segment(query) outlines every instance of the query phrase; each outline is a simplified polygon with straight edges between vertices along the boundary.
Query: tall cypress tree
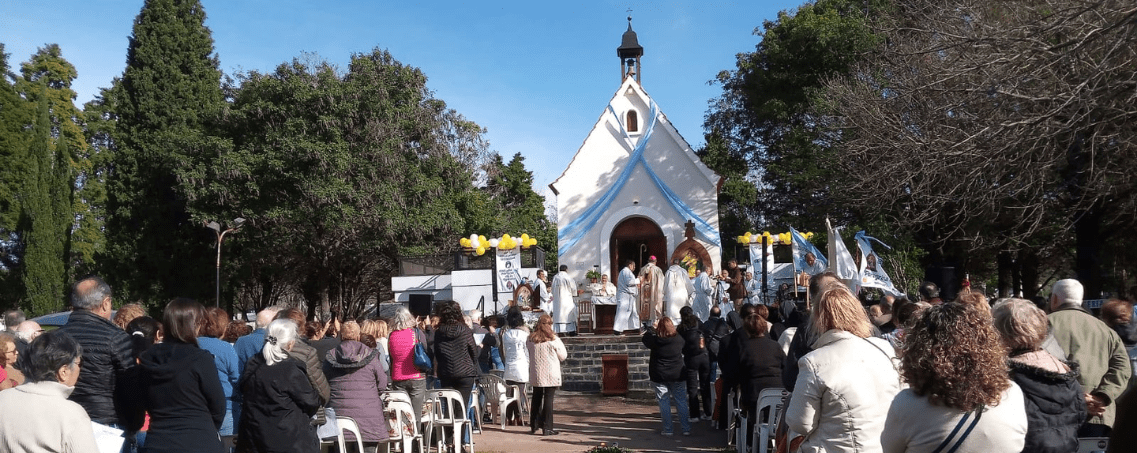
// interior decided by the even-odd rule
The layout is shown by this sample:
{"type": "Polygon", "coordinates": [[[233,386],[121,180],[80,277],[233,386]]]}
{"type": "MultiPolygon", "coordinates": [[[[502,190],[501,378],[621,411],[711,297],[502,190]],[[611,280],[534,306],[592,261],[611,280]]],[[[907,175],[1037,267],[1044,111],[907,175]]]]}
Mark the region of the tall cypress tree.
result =
{"type": "MultiPolygon", "coordinates": [[[[79,123],[82,112],[76,108],[73,102],[77,95],[71,88],[72,82],[77,76],[77,69],[63,57],[61,49],[56,43],[39,48],[21,67],[23,78],[17,85],[26,98],[34,102],[42,98],[47,102],[50,134],[47,138],[51,162],[50,167],[45,167],[40,171],[48,171],[52,174],[43,176],[44,188],[50,199],[53,233],[62,248],[61,260],[65,269],[65,284],[71,277],[71,234],[77,215],[87,217],[88,204],[82,203],[73,206],[76,179],[79,169],[88,166],[87,151],[88,147],[82,128],[79,123]]],[[[94,231],[83,236],[101,236],[101,231],[94,231]]]]}
{"type": "Polygon", "coordinates": [[[51,148],[52,126],[49,114],[49,103],[45,94],[47,87],[41,85],[41,91],[37,97],[38,113],[33,130],[34,134],[29,147],[26,179],[21,191],[21,212],[18,233],[24,244],[24,251],[21,262],[22,285],[24,294],[22,306],[35,315],[61,310],[65,287],[65,234],[59,223],[57,210],[60,204],[55,199],[63,194],[58,187],[61,183],[56,166],[67,166],[66,158],[57,158],[51,148]]]}
{"type": "Polygon", "coordinates": [[[7,307],[14,306],[23,299],[22,284],[23,275],[20,269],[23,244],[18,235],[22,210],[21,196],[25,193],[23,189],[28,172],[29,139],[32,135],[29,127],[34,121],[35,105],[22,98],[11,81],[14,77],[8,64],[8,53],[4,52],[4,45],[0,42],[0,306],[7,307]]]}
{"type": "Polygon", "coordinates": [[[219,64],[214,54],[210,29],[204,26],[205,12],[198,0],[147,0],[135,20],[129,44],[126,68],[112,104],[119,119],[116,127],[113,169],[108,178],[107,261],[106,274],[127,298],[155,301],[178,295],[203,297],[212,293],[211,232],[191,220],[177,177],[192,149],[199,149],[208,136],[207,119],[218,112],[224,102],[221,90],[219,64]]]}

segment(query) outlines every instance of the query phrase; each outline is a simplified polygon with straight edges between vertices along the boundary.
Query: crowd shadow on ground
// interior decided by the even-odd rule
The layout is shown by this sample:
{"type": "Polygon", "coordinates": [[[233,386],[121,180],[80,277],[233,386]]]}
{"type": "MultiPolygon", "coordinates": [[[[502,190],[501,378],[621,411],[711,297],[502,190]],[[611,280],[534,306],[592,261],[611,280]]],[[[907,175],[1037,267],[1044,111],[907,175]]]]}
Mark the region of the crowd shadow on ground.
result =
{"type": "Polygon", "coordinates": [[[557,395],[555,408],[554,423],[560,434],[552,436],[532,435],[528,427],[508,426],[503,431],[500,425],[486,425],[481,435],[475,436],[476,452],[583,452],[602,443],[630,449],[637,452],[708,451],[723,451],[725,447],[725,432],[713,429],[708,421],[692,421],[692,432],[690,436],[682,436],[677,416],[673,416],[674,435],[669,437],[661,435],[662,425],[657,404],[654,400],[617,397],[606,397],[590,394],[565,393],[557,395]]]}

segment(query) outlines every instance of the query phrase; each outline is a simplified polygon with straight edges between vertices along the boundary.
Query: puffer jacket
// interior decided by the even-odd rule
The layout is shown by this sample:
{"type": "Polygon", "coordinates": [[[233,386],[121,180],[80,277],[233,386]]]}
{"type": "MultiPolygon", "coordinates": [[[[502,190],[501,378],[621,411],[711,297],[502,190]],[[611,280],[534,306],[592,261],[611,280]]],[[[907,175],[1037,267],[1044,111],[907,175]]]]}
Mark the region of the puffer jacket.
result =
{"type": "Polygon", "coordinates": [[[330,388],[321,364],[323,358],[319,357],[315,349],[302,341],[296,341],[289,353],[291,357],[296,359],[305,365],[305,370],[307,378],[320,399],[320,405],[326,404],[330,397],[330,388]]]}
{"type": "MultiPolygon", "coordinates": [[[[378,352],[355,340],[346,340],[326,354],[324,364],[324,372],[331,388],[331,397],[327,405],[335,409],[337,416],[345,416],[353,418],[359,426],[364,442],[378,442],[388,438],[387,424],[384,417],[384,406],[378,394],[387,388],[387,378],[382,368],[378,352]]],[[[354,434],[347,433],[348,438],[354,440],[354,434]]]]}
{"type": "Polygon", "coordinates": [[[82,371],[69,399],[82,406],[93,421],[106,425],[116,424],[126,427],[126,431],[135,431],[141,428],[144,417],[138,387],[139,371],[133,356],[130,336],[107,319],[87,310],[75,310],[69,317],[68,322],[57,330],[67,333],[82,346],[82,371]]]}
{"type": "Polygon", "coordinates": [[[463,323],[440,325],[435,332],[433,344],[435,365],[438,379],[455,379],[479,376],[477,365],[477,352],[472,330],[463,323]]]}
{"type": "Polygon", "coordinates": [[[806,436],[800,448],[804,453],[827,452],[873,453],[882,451],[881,436],[889,409],[889,404],[901,389],[899,374],[893,362],[896,353],[887,341],[877,338],[864,339],[845,331],[831,330],[822,334],[813,345],[815,349],[798,361],[799,372],[786,414],[786,422],[791,431],[806,436]]]}
{"type": "Polygon", "coordinates": [[[1078,447],[1077,430],[1087,416],[1087,410],[1082,388],[1078,381],[1078,364],[1074,362],[1065,362],[1072,369],[1064,374],[1040,368],[1014,360],[1010,360],[1011,378],[1023,390],[1028,426],[1023,453],[1063,453],[1077,451],[1078,447]]]}

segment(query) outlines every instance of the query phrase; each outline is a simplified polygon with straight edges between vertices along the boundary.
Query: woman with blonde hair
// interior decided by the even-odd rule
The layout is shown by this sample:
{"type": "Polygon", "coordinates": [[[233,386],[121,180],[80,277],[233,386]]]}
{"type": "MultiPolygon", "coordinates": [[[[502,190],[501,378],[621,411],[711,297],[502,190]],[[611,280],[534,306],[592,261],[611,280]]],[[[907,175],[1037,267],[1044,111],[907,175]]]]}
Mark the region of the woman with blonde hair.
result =
{"type": "Polygon", "coordinates": [[[887,403],[902,389],[899,374],[893,361],[897,356],[888,341],[872,337],[873,327],[858,299],[842,286],[823,292],[812,314],[813,331],[818,333],[813,350],[799,360],[799,371],[786,413],[786,422],[791,431],[802,436],[801,452],[881,452],[881,434],[888,411],[887,403]]]}
{"type": "Polygon", "coordinates": [[[531,433],[535,433],[540,428],[545,436],[560,434],[554,428],[553,422],[554,400],[555,391],[562,383],[560,363],[567,358],[567,350],[558,336],[554,333],[552,317],[544,313],[538,320],[535,331],[528,336],[527,348],[530,359],[530,381],[533,388],[533,396],[530,421],[531,433]]]}
{"type": "Polygon", "coordinates": [[[992,310],[995,328],[1001,336],[1003,345],[1009,352],[1010,378],[1022,389],[1027,419],[1027,429],[1023,451],[1033,453],[1070,452],[1078,450],[1077,430],[1086,419],[1087,409],[1082,388],[1078,381],[1078,364],[1060,359],[1047,352],[1042,345],[1048,335],[1049,326],[1046,314],[1031,301],[1010,298],[998,301],[992,310]]]}
{"type": "Polygon", "coordinates": [[[959,453],[974,452],[1023,452],[1027,421],[1022,391],[1008,377],[1005,350],[985,308],[974,304],[945,303],[928,308],[906,334],[901,366],[903,376],[910,387],[900,392],[892,402],[881,439],[885,453],[948,451],[959,453]]]}

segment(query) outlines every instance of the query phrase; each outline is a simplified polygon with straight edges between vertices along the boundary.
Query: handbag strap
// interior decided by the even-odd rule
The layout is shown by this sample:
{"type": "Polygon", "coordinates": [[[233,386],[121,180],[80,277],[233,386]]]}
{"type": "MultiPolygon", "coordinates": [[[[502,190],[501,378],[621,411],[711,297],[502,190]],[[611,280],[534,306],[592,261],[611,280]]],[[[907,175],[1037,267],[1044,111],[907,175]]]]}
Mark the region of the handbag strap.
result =
{"type": "Polygon", "coordinates": [[[940,453],[953,439],[967,422],[972,412],[975,412],[975,416],[968,427],[952,446],[946,453],[955,453],[959,448],[978,423],[982,415],[984,406],[981,405],[973,411],[966,412],[946,439],[932,452],[935,453],[940,453]]]}

